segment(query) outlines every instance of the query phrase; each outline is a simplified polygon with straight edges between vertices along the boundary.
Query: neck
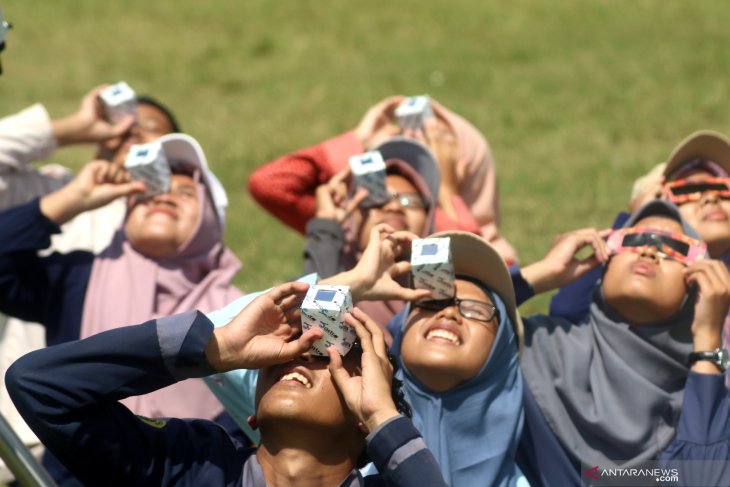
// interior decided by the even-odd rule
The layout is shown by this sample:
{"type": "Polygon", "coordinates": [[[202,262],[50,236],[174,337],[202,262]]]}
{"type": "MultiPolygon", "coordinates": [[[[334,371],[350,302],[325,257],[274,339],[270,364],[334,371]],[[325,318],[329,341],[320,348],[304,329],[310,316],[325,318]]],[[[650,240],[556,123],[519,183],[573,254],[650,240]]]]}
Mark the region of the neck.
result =
{"type": "Polygon", "coordinates": [[[356,466],[357,458],[363,446],[361,438],[356,448],[347,448],[353,445],[353,440],[346,435],[332,436],[321,430],[314,431],[310,429],[306,430],[281,426],[275,434],[262,435],[262,442],[256,454],[268,486],[300,486],[304,487],[337,486],[341,484],[356,466]]]}
{"type": "Polygon", "coordinates": [[[411,367],[410,371],[426,388],[435,393],[442,393],[452,389],[463,383],[465,381],[457,376],[449,370],[445,370],[437,367],[429,368],[411,367]]]}
{"type": "Polygon", "coordinates": [[[647,302],[627,299],[625,300],[618,300],[612,303],[606,303],[631,325],[643,325],[660,322],[676,314],[677,310],[665,311],[663,313],[647,302]]]}

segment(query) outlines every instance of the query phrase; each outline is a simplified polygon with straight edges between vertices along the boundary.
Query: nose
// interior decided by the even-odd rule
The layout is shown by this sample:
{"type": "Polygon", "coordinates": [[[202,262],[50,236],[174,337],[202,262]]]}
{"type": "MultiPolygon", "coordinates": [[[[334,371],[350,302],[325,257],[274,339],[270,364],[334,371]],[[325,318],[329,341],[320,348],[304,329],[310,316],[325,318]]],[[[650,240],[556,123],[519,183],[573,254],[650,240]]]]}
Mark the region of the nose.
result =
{"type": "Polygon", "coordinates": [[[396,211],[403,212],[404,208],[399,199],[396,193],[390,193],[388,202],[383,206],[383,210],[392,211],[396,211]]]}
{"type": "Polygon", "coordinates": [[[154,203],[166,204],[172,206],[177,206],[177,201],[174,195],[170,192],[163,193],[159,193],[152,198],[154,203]]]}
{"type": "Polygon", "coordinates": [[[646,245],[640,248],[639,253],[640,257],[646,258],[650,260],[658,261],[659,256],[658,255],[658,251],[656,246],[652,245],[646,245]]]}
{"type": "Polygon", "coordinates": [[[297,359],[301,361],[301,362],[308,363],[312,363],[316,360],[315,359],[311,353],[312,352],[305,352],[297,359]]]}
{"type": "Polygon", "coordinates": [[[719,200],[719,195],[717,191],[706,191],[702,193],[701,198],[701,203],[704,204],[708,204],[717,203],[719,200]]]}
{"type": "Polygon", "coordinates": [[[458,323],[461,323],[462,317],[458,309],[458,305],[456,303],[452,303],[441,310],[442,316],[458,323]]]}
{"type": "Polygon", "coordinates": [[[143,140],[142,136],[143,132],[139,124],[135,122],[130,128],[127,133],[127,137],[135,143],[139,143],[143,140]]]}

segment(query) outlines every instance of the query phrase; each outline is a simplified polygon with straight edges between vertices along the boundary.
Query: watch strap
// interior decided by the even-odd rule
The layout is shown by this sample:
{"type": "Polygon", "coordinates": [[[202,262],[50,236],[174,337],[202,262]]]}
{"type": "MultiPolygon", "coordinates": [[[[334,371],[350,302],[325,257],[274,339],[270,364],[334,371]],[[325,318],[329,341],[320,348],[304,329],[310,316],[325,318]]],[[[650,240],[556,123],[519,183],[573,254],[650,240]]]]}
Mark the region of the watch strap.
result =
{"type": "Polygon", "coordinates": [[[688,357],[688,365],[690,366],[699,361],[709,361],[715,364],[724,372],[728,369],[728,365],[730,361],[727,349],[718,348],[713,351],[699,351],[691,352],[688,357]]]}

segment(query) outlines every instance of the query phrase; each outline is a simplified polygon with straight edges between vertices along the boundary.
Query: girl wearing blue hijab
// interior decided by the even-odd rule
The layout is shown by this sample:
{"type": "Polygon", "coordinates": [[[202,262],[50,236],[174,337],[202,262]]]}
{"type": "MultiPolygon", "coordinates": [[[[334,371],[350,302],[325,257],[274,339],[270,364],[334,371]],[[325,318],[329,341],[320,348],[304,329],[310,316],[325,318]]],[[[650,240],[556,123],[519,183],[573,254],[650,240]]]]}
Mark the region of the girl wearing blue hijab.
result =
{"type": "Polygon", "coordinates": [[[397,376],[403,383],[403,390],[413,410],[413,422],[438,460],[444,478],[451,486],[514,486],[522,476],[515,462],[515,456],[523,425],[523,383],[518,360],[518,354],[522,323],[516,310],[514,293],[509,273],[498,253],[483,239],[471,233],[452,231],[436,234],[432,237],[450,237],[453,263],[456,276],[456,298],[447,302],[426,302],[410,306],[390,323],[396,337],[392,351],[398,355],[400,369],[397,376]]]}

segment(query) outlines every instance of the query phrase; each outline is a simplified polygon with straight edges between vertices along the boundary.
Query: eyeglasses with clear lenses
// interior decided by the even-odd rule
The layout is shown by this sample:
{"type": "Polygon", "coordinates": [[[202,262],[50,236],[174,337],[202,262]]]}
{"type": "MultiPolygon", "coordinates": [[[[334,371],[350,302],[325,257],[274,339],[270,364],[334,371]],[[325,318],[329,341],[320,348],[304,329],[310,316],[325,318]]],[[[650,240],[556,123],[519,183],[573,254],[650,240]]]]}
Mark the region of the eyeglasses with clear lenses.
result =
{"type": "Polygon", "coordinates": [[[395,200],[405,209],[426,209],[428,206],[420,194],[416,192],[408,192],[400,193],[392,192],[389,193],[390,199],[382,205],[366,204],[365,207],[370,208],[381,207],[387,205],[390,201],[395,200]]]}
{"type": "Polygon", "coordinates": [[[439,311],[449,306],[456,306],[459,312],[463,317],[486,323],[489,322],[496,316],[498,317],[497,321],[499,322],[498,311],[494,305],[481,301],[470,299],[454,298],[443,300],[418,301],[414,305],[420,308],[432,311],[439,311]]]}

